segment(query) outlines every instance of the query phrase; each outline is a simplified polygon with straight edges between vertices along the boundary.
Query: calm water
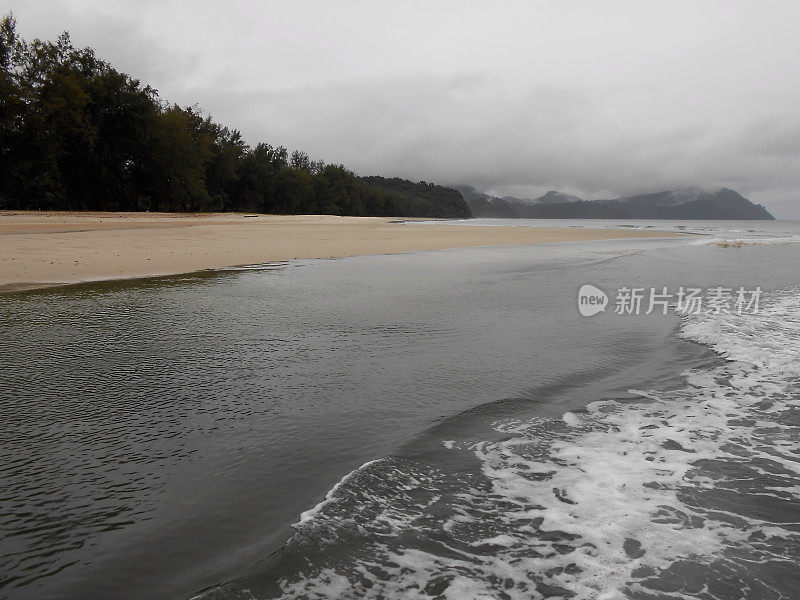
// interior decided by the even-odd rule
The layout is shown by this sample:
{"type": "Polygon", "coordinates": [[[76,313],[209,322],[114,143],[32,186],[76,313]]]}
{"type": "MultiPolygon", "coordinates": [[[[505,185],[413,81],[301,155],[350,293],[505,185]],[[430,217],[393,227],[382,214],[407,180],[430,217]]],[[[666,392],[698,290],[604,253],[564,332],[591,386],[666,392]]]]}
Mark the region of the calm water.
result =
{"type": "Polygon", "coordinates": [[[200,593],[209,598],[440,596],[450,597],[613,596],[616,589],[644,599],[670,593],[699,598],[790,597],[798,570],[798,454],[796,288],[800,280],[799,246],[783,243],[727,248],[678,240],[632,241],[463,250],[272,265],[261,269],[69,288],[0,297],[0,598],[187,598],[200,593]],[[584,282],[611,291],[623,286],[743,286],[767,289],[763,314],[742,317],[578,315],[575,294],[584,282]]]}
{"type": "Polygon", "coordinates": [[[771,221],[677,220],[599,219],[506,219],[482,218],[480,219],[427,221],[428,224],[456,224],[464,226],[517,226],[540,227],[593,228],[617,228],[664,231],[695,234],[701,236],[695,243],[702,245],[719,241],[737,241],[753,244],[800,243],[800,221],[782,220],[771,221]]]}

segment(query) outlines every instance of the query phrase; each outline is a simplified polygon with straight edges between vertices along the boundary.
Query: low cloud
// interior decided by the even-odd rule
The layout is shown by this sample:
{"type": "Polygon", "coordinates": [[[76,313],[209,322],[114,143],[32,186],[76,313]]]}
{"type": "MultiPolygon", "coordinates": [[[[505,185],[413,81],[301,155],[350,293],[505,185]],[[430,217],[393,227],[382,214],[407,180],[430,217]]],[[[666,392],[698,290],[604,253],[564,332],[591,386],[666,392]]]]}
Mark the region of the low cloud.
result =
{"type": "Polygon", "coordinates": [[[337,82],[288,90],[239,92],[235,101],[224,92],[214,96],[212,103],[223,110],[217,115],[238,123],[252,140],[267,139],[306,149],[327,161],[342,162],[362,174],[376,173],[453,184],[464,183],[497,193],[532,197],[554,188],[589,198],[603,198],[678,187],[735,188],[757,202],[765,202],[781,216],[799,215],[796,190],[800,176],[800,114],[743,120],[734,109],[730,115],[694,116],[664,120],[646,118],[628,119],[629,106],[649,101],[645,92],[628,89],[624,100],[618,90],[540,87],[514,91],[491,76],[479,73],[442,79],[429,77],[337,82]]]}
{"type": "Polygon", "coordinates": [[[673,3],[659,8],[634,2],[611,2],[600,11],[591,4],[512,2],[503,10],[480,3],[409,4],[380,10],[368,1],[333,10],[329,4],[310,2],[277,8],[246,0],[226,9],[214,3],[146,2],[133,7],[123,1],[70,3],[42,0],[14,7],[25,37],[54,37],[60,29],[70,29],[77,43],[95,46],[102,57],[158,89],[166,100],[199,105],[223,123],[240,130],[250,143],[262,141],[306,150],[312,157],[344,164],[357,172],[472,186],[495,193],[533,197],[553,188],[591,199],[680,187],[732,187],[784,218],[800,218],[800,85],[795,76],[800,46],[794,27],[800,11],[792,2],[767,8],[748,3],[673,3]]]}

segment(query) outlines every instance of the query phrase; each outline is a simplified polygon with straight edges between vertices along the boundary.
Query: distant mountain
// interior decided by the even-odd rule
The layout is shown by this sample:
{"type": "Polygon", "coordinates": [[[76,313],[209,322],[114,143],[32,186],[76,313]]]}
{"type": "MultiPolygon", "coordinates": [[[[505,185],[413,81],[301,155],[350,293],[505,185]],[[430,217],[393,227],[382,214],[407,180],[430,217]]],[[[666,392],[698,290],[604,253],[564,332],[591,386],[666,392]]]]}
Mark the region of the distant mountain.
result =
{"type": "Polygon", "coordinates": [[[509,197],[499,198],[476,192],[469,196],[463,195],[475,217],[502,218],[575,218],[696,219],[774,220],[773,216],[761,205],[755,204],[731,189],[724,188],[714,192],[691,189],[671,190],[607,200],[586,201],[574,196],[555,191],[551,191],[536,200],[527,201],[509,197]]]}
{"type": "Polygon", "coordinates": [[[455,187],[461,194],[469,208],[473,216],[477,218],[519,218],[518,213],[510,202],[504,199],[477,192],[472,186],[461,185],[455,187]]]}
{"type": "Polygon", "coordinates": [[[584,200],[576,196],[552,190],[542,196],[532,201],[536,204],[559,204],[563,203],[580,202],[584,200]]]}
{"type": "Polygon", "coordinates": [[[504,199],[489,196],[487,197],[476,198],[467,202],[468,205],[474,217],[479,218],[521,218],[517,209],[510,203],[504,199]]]}
{"type": "Polygon", "coordinates": [[[724,188],[714,192],[709,192],[693,189],[669,191],[628,197],[618,200],[638,216],[632,218],[698,219],[772,220],[776,219],[761,205],[755,204],[732,189],[724,188]]]}
{"type": "Polygon", "coordinates": [[[529,199],[520,198],[512,196],[503,196],[501,199],[511,204],[531,204],[535,201],[529,199]]]}
{"type": "Polygon", "coordinates": [[[457,185],[452,187],[458,191],[466,202],[470,202],[472,200],[482,198],[487,198],[491,197],[486,194],[477,191],[474,187],[466,185],[457,185]]]}

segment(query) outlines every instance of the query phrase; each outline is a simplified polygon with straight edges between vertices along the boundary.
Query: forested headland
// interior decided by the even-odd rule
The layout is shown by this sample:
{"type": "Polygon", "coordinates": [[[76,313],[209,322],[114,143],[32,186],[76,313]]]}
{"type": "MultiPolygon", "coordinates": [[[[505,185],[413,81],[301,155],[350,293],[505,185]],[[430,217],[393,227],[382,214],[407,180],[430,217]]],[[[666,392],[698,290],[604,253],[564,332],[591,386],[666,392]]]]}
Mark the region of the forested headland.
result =
{"type": "Polygon", "coordinates": [[[14,15],[6,15],[0,24],[0,209],[28,209],[122,211],[242,211],[289,214],[327,214],[368,216],[471,217],[470,210],[457,190],[397,179],[361,178],[343,166],[311,160],[306,153],[264,143],[251,147],[243,141],[240,132],[215,122],[196,107],[183,107],[163,101],[156,90],[113,68],[88,48],[75,48],[66,32],[53,42],[37,40],[28,43],[18,35],[14,15]]]}
{"type": "Polygon", "coordinates": [[[417,183],[399,178],[386,178],[379,176],[369,176],[361,179],[369,185],[401,197],[405,199],[406,216],[417,217],[452,218],[471,218],[471,212],[460,192],[455,189],[446,187],[423,181],[417,183]]]}

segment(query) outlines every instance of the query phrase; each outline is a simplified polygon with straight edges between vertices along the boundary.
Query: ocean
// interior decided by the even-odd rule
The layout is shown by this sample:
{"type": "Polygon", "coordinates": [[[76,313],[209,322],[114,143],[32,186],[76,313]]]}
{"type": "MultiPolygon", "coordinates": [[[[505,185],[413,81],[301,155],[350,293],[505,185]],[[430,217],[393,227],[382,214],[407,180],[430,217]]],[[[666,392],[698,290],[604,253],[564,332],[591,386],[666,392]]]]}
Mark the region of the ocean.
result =
{"type": "Polygon", "coordinates": [[[795,598],[800,587],[800,222],[584,222],[563,221],[556,226],[627,226],[688,232],[686,237],[453,250],[275,264],[138,281],[98,283],[0,296],[0,598],[588,598],[795,598]],[[681,288],[760,291],[758,308],[677,313],[672,302],[647,313],[650,289],[676,294],[681,288]],[[608,294],[607,309],[589,317],[579,313],[578,290],[588,284],[608,294]],[[644,290],[641,311],[623,310],[623,290],[644,290]]]}

